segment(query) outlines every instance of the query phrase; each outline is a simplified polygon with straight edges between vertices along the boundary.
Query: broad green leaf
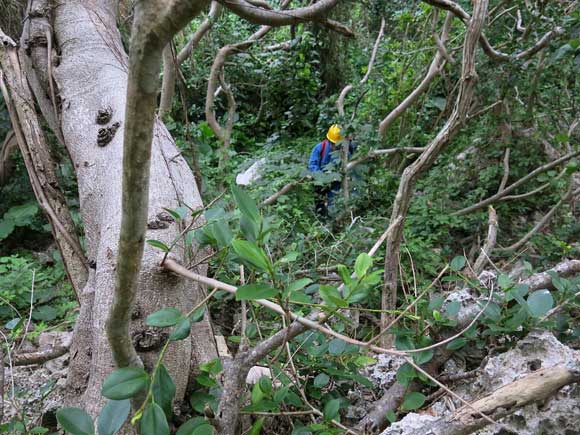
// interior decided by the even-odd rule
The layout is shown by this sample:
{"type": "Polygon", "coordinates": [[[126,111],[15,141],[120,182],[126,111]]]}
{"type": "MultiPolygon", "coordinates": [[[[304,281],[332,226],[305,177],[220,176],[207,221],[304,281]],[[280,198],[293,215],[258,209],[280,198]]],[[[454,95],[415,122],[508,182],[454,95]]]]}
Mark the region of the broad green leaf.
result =
{"type": "Polygon", "coordinates": [[[175,218],[175,221],[180,221],[182,220],[182,216],[176,211],[168,208],[163,207],[163,211],[164,210],[173,217],[174,220],[175,218]]]}
{"type": "Polygon", "coordinates": [[[298,252],[292,251],[287,253],[284,256],[277,260],[276,264],[281,264],[293,262],[297,260],[300,254],[298,252]]]}
{"type": "Polygon", "coordinates": [[[396,376],[397,382],[404,386],[408,386],[411,381],[418,375],[415,370],[409,363],[404,363],[398,370],[396,376]]]}
{"type": "Polygon", "coordinates": [[[200,321],[203,319],[206,309],[206,307],[205,306],[201,306],[192,313],[190,317],[192,323],[195,323],[200,321]]]}
{"type": "Polygon", "coordinates": [[[329,401],[325,404],[325,405],[323,413],[324,417],[324,419],[328,421],[331,420],[335,419],[338,415],[339,410],[340,406],[340,399],[334,399],[329,401]]]}
{"type": "Polygon", "coordinates": [[[242,214],[246,216],[256,223],[260,222],[261,217],[257,206],[255,202],[247,193],[237,186],[233,185],[232,188],[232,192],[234,196],[236,202],[242,214]]]}
{"type": "Polygon", "coordinates": [[[217,241],[218,247],[222,248],[227,246],[231,243],[233,236],[229,228],[225,222],[220,220],[210,224],[211,231],[217,241]]]}
{"type": "Polygon", "coordinates": [[[362,355],[360,356],[359,356],[355,359],[354,364],[358,367],[363,367],[371,364],[375,364],[378,360],[375,358],[370,357],[362,355]]]}
{"type": "Polygon", "coordinates": [[[124,400],[110,400],[103,408],[97,420],[97,426],[99,435],[113,435],[122,427],[130,413],[131,407],[129,398],[124,400]]]}
{"type": "Polygon", "coordinates": [[[461,337],[454,340],[447,344],[447,349],[452,350],[456,350],[460,349],[465,346],[466,342],[468,341],[464,338],[461,337]]]}
{"type": "Polygon", "coordinates": [[[452,260],[450,264],[450,269],[454,271],[459,271],[463,269],[466,263],[466,260],[464,256],[457,256],[452,259],[452,260]]]}
{"type": "Polygon", "coordinates": [[[357,258],[355,264],[355,273],[359,279],[363,278],[367,274],[368,270],[372,267],[373,261],[372,257],[365,253],[361,253],[357,258]]]}
{"type": "Polygon", "coordinates": [[[500,273],[497,280],[498,286],[502,289],[507,289],[513,285],[512,281],[510,277],[506,274],[500,273]]]}
{"type": "Polygon", "coordinates": [[[330,354],[335,355],[341,355],[344,351],[346,347],[346,342],[338,338],[334,338],[334,339],[330,341],[328,348],[330,354]]]}
{"type": "Polygon", "coordinates": [[[47,321],[51,321],[57,318],[59,314],[57,309],[53,307],[47,305],[43,305],[35,308],[32,313],[32,317],[34,320],[47,321]]]}
{"type": "Polygon", "coordinates": [[[0,240],[2,240],[8,237],[13,231],[15,227],[15,224],[13,220],[9,219],[2,219],[4,220],[0,220],[0,240]]]}
{"type": "Polygon", "coordinates": [[[275,393],[273,398],[276,403],[279,404],[284,401],[284,400],[288,394],[290,388],[286,387],[282,387],[282,388],[277,389],[275,393]]]}
{"type": "Polygon", "coordinates": [[[261,377],[258,382],[262,391],[263,392],[267,395],[271,394],[273,389],[272,387],[272,383],[270,378],[266,376],[261,376],[261,377]]]}
{"type": "Polygon", "coordinates": [[[182,425],[181,425],[176,434],[177,435],[213,435],[213,428],[204,418],[200,417],[196,417],[189,420],[182,425]]]}
{"type": "Polygon", "coordinates": [[[140,435],[169,435],[169,428],[165,414],[162,408],[155,403],[150,403],[145,409],[140,424],[140,435]]]}
{"type": "Polygon", "coordinates": [[[39,209],[38,205],[34,203],[29,203],[21,205],[12,207],[4,214],[4,219],[13,221],[16,226],[25,226],[30,224],[33,217],[38,213],[39,209]]]}
{"type": "Polygon", "coordinates": [[[301,290],[308,285],[313,282],[310,278],[303,278],[292,282],[287,286],[286,291],[289,293],[296,291],[301,290]]]}
{"type": "Polygon", "coordinates": [[[232,245],[234,250],[239,257],[263,271],[267,271],[271,268],[270,266],[270,262],[264,251],[259,247],[255,243],[243,240],[233,240],[232,245]]]}
{"type": "Polygon", "coordinates": [[[94,425],[92,419],[87,412],[82,409],[68,407],[70,408],[61,408],[56,413],[57,421],[63,429],[73,435],[94,435],[94,425]]]}
{"type": "Polygon", "coordinates": [[[433,350],[426,350],[421,352],[415,353],[413,354],[413,358],[416,364],[420,365],[425,363],[429,361],[433,358],[434,352],[433,350]]]}
{"type": "Polygon", "coordinates": [[[102,391],[102,395],[113,400],[121,400],[131,398],[138,392],[147,386],[149,379],[148,374],[141,368],[126,367],[126,368],[117,369],[107,377],[103,384],[102,391]]]}
{"type": "Polygon", "coordinates": [[[243,235],[247,240],[254,242],[258,239],[259,228],[258,224],[248,217],[243,214],[240,219],[240,228],[243,235]]]}
{"type": "Polygon", "coordinates": [[[190,333],[191,327],[191,323],[189,318],[183,318],[177,325],[174,329],[169,336],[169,341],[177,341],[182,340],[188,337],[190,333]]]}
{"type": "Polygon", "coordinates": [[[415,410],[421,407],[425,402],[426,396],[421,393],[417,392],[411,392],[406,395],[400,408],[404,411],[410,411],[415,410]]]}
{"type": "Polygon", "coordinates": [[[336,287],[328,285],[321,285],[319,289],[320,296],[324,301],[328,305],[332,307],[345,307],[349,305],[341,296],[336,287]]]}
{"type": "Polygon", "coordinates": [[[320,388],[324,387],[328,384],[330,380],[329,376],[324,373],[320,373],[315,377],[314,382],[313,381],[315,387],[320,388]]]}
{"type": "Polygon", "coordinates": [[[388,410],[385,416],[390,423],[392,423],[396,422],[397,418],[397,417],[394,411],[392,410],[388,410]]]}
{"type": "Polygon", "coordinates": [[[160,249],[164,252],[169,252],[169,247],[161,241],[155,240],[149,239],[151,240],[147,240],[146,243],[156,248],[160,249]]]}
{"type": "Polygon", "coordinates": [[[164,411],[167,417],[170,418],[172,414],[172,404],[176,391],[175,385],[170,375],[164,365],[160,364],[159,368],[153,381],[152,390],[154,400],[164,411]]]}
{"type": "Polygon", "coordinates": [[[528,307],[532,316],[538,318],[543,316],[547,313],[552,309],[554,304],[554,300],[550,292],[546,289],[542,289],[536,291],[529,295],[527,301],[528,307]]]}
{"type": "Polygon", "coordinates": [[[454,317],[458,314],[461,307],[460,303],[457,301],[452,301],[445,306],[445,311],[448,317],[454,317]]]}
{"type": "Polygon", "coordinates": [[[183,315],[178,309],[174,308],[164,308],[160,310],[153,313],[148,316],[145,323],[149,326],[160,327],[167,327],[175,325],[183,319],[183,315]]]}
{"type": "Polygon", "coordinates": [[[278,294],[276,290],[265,284],[249,284],[238,287],[236,294],[236,300],[240,301],[243,300],[252,300],[272,298],[278,294]]]}

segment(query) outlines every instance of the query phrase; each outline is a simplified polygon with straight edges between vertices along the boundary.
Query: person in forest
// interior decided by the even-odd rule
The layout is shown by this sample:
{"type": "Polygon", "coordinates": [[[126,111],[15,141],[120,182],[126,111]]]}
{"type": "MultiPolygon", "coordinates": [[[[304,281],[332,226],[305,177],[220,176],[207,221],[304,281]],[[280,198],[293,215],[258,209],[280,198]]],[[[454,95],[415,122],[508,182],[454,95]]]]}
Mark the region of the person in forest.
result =
{"type": "MultiPolygon", "coordinates": [[[[354,144],[351,137],[345,137],[341,135],[341,129],[337,124],[333,124],[329,129],[325,139],[314,147],[311,153],[309,160],[308,167],[311,172],[320,172],[340,161],[340,144],[345,140],[349,140],[349,146],[348,155],[350,156],[354,150],[354,144]]],[[[340,181],[333,181],[330,186],[319,186],[315,187],[315,209],[317,214],[325,217],[328,213],[328,209],[333,203],[333,199],[340,188],[340,181]]]]}

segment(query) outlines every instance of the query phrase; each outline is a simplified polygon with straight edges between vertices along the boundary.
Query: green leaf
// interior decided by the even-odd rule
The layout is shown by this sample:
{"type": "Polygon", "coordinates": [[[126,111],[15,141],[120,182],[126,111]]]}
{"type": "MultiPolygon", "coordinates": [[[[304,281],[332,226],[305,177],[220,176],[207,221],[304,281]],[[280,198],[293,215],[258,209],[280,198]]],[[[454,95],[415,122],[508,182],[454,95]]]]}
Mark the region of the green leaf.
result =
{"type": "Polygon", "coordinates": [[[550,292],[546,289],[542,289],[536,291],[529,295],[527,301],[528,307],[532,316],[538,318],[543,316],[549,312],[552,309],[554,304],[554,300],[550,292]]]}
{"type": "Polygon", "coordinates": [[[413,354],[413,358],[416,364],[420,365],[425,363],[431,360],[434,354],[434,350],[426,350],[421,352],[415,353],[413,354]]]}
{"type": "Polygon", "coordinates": [[[287,387],[283,387],[278,389],[275,393],[273,398],[276,403],[279,404],[284,401],[284,400],[288,394],[289,390],[289,388],[287,387]]]}
{"type": "Polygon", "coordinates": [[[289,263],[293,262],[297,260],[300,254],[298,252],[292,251],[284,255],[282,258],[278,259],[276,263],[279,264],[289,263]]]}
{"type": "Polygon", "coordinates": [[[450,269],[454,271],[459,271],[463,269],[466,263],[466,260],[464,256],[457,256],[452,259],[452,260],[450,264],[450,269]]]}
{"type": "Polygon", "coordinates": [[[392,410],[388,410],[385,416],[390,423],[392,423],[396,422],[397,418],[397,417],[394,411],[392,410]]]}
{"type": "Polygon", "coordinates": [[[145,409],[140,424],[140,435],[170,435],[169,428],[166,417],[162,408],[155,403],[150,403],[145,409]]]}
{"type": "Polygon", "coordinates": [[[182,217],[178,212],[168,208],[163,207],[163,211],[164,210],[168,213],[177,221],[181,221],[182,219],[182,217]]]}
{"type": "Polygon", "coordinates": [[[328,401],[325,406],[323,411],[324,419],[327,421],[335,419],[338,415],[339,410],[340,406],[340,399],[334,399],[329,401],[328,401]]]}
{"type": "Polygon", "coordinates": [[[466,342],[468,341],[464,338],[461,337],[454,340],[447,344],[447,349],[452,350],[456,350],[460,349],[465,346],[466,342]]]}
{"type": "Polygon", "coordinates": [[[343,353],[346,347],[346,342],[338,338],[334,338],[334,339],[330,341],[328,348],[330,354],[337,356],[343,353]]]}
{"type": "Polygon", "coordinates": [[[358,367],[363,367],[371,364],[375,364],[378,360],[375,358],[370,357],[362,355],[355,359],[354,364],[358,367]]]}
{"type": "Polygon", "coordinates": [[[328,285],[321,285],[319,289],[319,293],[321,298],[323,299],[326,304],[332,307],[345,307],[349,305],[341,296],[336,287],[328,285]]]}
{"type": "Polygon", "coordinates": [[[329,376],[324,373],[320,373],[315,377],[314,382],[314,386],[318,388],[322,388],[328,384],[330,380],[329,376]]]}
{"type": "Polygon", "coordinates": [[[421,393],[417,392],[411,392],[406,395],[403,402],[401,406],[401,410],[406,411],[410,411],[415,410],[421,407],[425,402],[426,396],[421,393]]]}
{"type": "Polygon", "coordinates": [[[191,322],[194,323],[201,321],[203,318],[206,310],[206,306],[202,306],[198,308],[191,314],[190,319],[191,317],[191,322]]]}
{"type": "Polygon", "coordinates": [[[13,231],[15,227],[15,224],[13,220],[9,219],[4,219],[0,221],[0,240],[2,240],[8,237],[13,231]]]}
{"type": "Polygon", "coordinates": [[[69,408],[60,408],[56,413],[57,420],[58,422],[64,430],[74,435],[94,435],[94,425],[91,417],[83,409],[67,407],[69,408]]]}
{"type": "Polygon", "coordinates": [[[32,313],[32,317],[34,320],[47,321],[52,321],[58,317],[58,310],[55,308],[47,305],[43,305],[35,308],[32,313]]]}
{"type": "Polygon", "coordinates": [[[190,335],[191,325],[189,318],[185,318],[180,321],[172,332],[169,336],[169,341],[178,341],[182,340],[186,338],[190,335]]]}
{"type": "Polygon", "coordinates": [[[107,377],[103,384],[102,391],[102,395],[113,400],[121,400],[131,398],[138,392],[147,386],[149,379],[148,374],[141,368],[126,367],[126,368],[117,369],[107,377]]]}
{"type": "Polygon", "coordinates": [[[406,387],[417,375],[415,370],[409,363],[404,363],[398,370],[396,376],[397,382],[406,387]]]}
{"type": "Polygon", "coordinates": [[[218,247],[222,248],[227,246],[231,243],[233,236],[229,228],[226,223],[220,220],[221,221],[214,222],[210,225],[211,231],[217,241],[218,247]]]}
{"type": "Polygon", "coordinates": [[[183,315],[178,309],[174,308],[165,308],[153,313],[148,316],[145,323],[149,326],[160,327],[167,327],[175,325],[183,319],[183,315]]]}
{"type": "Polygon", "coordinates": [[[357,258],[355,264],[355,272],[356,276],[360,279],[364,277],[372,266],[373,262],[373,258],[366,253],[361,253],[357,258]]]}
{"type": "Polygon", "coordinates": [[[337,266],[337,269],[338,273],[341,278],[341,279],[345,285],[350,285],[352,281],[351,276],[347,267],[341,264],[337,266]]]}
{"type": "Polygon", "coordinates": [[[454,317],[458,314],[461,307],[460,303],[457,301],[453,301],[449,303],[448,303],[445,308],[446,315],[449,317],[454,317]]]}
{"type": "Polygon", "coordinates": [[[124,400],[110,400],[103,408],[97,420],[97,426],[99,435],[113,435],[122,427],[130,413],[131,407],[129,398],[124,400]]]}
{"type": "Polygon", "coordinates": [[[262,427],[265,420],[265,417],[261,417],[255,422],[250,430],[249,435],[259,435],[261,432],[262,427]]]}
{"type": "Polygon", "coordinates": [[[276,290],[265,284],[249,284],[238,287],[236,294],[236,300],[240,301],[243,300],[252,300],[272,298],[278,294],[276,290]]]}
{"type": "Polygon", "coordinates": [[[243,214],[240,219],[240,228],[243,235],[247,240],[254,242],[256,241],[258,237],[259,227],[257,223],[256,223],[248,217],[243,214]]]}
{"type": "Polygon", "coordinates": [[[251,403],[253,404],[257,404],[261,402],[265,397],[266,396],[260,387],[259,383],[254,384],[254,385],[252,389],[251,396],[251,403]]]}
{"type": "Polygon", "coordinates": [[[272,387],[272,383],[270,378],[266,376],[261,376],[258,382],[261,390],[267,395],[271,394],[273,389],[272,387]]]}
{"type": "Polygon", "coordinates": [[[32,222],[32,218],[38,213],[39,209],[38,205],[34,203],[29,203],[21,205],[12,207],[4,214],[4,219],[8,220],[13,221],[15,226],[24,226],[28,225],[32,222]]]}
{"type": "Polygon", "coordinates": [[[200,417],[196,417],[189,420],[182,425],[181,425],[176,434],[177,435],[213,435],[213,428],[204,418],[200,417]]]}
{"type": "Polygon", "coordinates": [[[232,192],[234,196],[236,202],[242,214],[246,216],[256,223],[259,223],[261,218],[260,213],[257,206],[255,202],[247,193],[237,186],[233,185],[232,188],[232,192]]]}
{"type": "Polygon", "coordinates": [[[172,404],[176,391],[175,385],[170,375],[164,365],[160,364],[159,368],[156,374],[152,387],[152,391],[154,400],[164,411],[167,417],[170,418],[172,414],[172,404]]]}
{"type": "Polygon", "coordinates": [[[499,274],[497,282],[499,287],[504,290],[512,286],[512,281],[510,277],[506,274],[500,273],[502,274],[499,274]]]}
{"type": "Polygon", "coordinates": [[[239,257],[263,271],[267,271],[271,269],[270,261],[263,250],[255,244],[255,243],[243,240],[233,240],[232,245],[234,250],[239,257]]]}
{"type": "Polygon", "coordinates": [[[303,278],[292,282],[287,286],[286,291],[289,293],[296,291],[301,290],[308,285],[313,282],[310,278],[303,278]]]}
{"type": "Polygon", "coordinates": [[[160,249],[164,252],[169,252],[169,247],[162,242],[157,240],[155,240],[149,239],[151,240],[147,240],[146,243],[156,248],[160,249]]]}

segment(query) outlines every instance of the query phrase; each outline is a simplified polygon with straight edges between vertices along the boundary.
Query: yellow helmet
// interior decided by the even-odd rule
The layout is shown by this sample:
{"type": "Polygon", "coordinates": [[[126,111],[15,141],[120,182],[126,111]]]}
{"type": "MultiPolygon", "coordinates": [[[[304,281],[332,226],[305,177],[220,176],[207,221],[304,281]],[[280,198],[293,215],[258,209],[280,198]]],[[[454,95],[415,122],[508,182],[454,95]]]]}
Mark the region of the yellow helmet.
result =
{"type": "Polygon", "coordinates": [[[336,143],[344,139],[344,137],[340,135],[341,131],[340,127],[336,124],[333,124],[329,129],[326,137],[329,140],[333,143],[336,143]]]}

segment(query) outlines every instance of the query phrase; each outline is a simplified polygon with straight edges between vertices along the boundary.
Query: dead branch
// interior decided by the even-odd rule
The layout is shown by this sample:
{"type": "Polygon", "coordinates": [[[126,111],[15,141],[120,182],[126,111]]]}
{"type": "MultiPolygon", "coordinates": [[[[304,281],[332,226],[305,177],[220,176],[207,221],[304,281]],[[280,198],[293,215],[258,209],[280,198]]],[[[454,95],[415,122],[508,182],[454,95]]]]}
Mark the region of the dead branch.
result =
{"type": "Polygon", "coordinates": [[[8,109],[14,131],[37,201],[47,216],[52,227],[53,235],[62,255],[66,271],[79,301],[81,290],[88,276],[88,264],[77,237],[75,227],[58,182],[56,174],[56,164],[50,154],[38,115],[34,109],[34,100],[24,74],[15,43],[5,36],[0,29],[0,38],[3,42],[0,46],[0,88],[8,109]]]}
{"type": "Polygon", "coordinates": [[[579,155],[580,155],[580,151],[576,151],[563,156],[560,158],[537,168],[501,191],[486,199],[481,201],[478,203],[460,210],[452,213],[452,216],[461,216],[472,212],[494,203],[531,179],[535,177],[535,176],[563,163],[579,155]]]}
{"type": "Polygon", "coordinates": [[[550,273],[555,273],[560,277],[566,277],[575,275],[580,273],[580,260],[572,259],[574,260],[568,260],[558,264],[549,270],[535,274],[521,282],[521,284],[529,285],[529,291],[531,292],[542,288],[551,289],[555,288],[552,281],[552,277],[550,273]]]}
{"type": "Polygon", "coordinates": [[[0,424],[4,423],[3,422],[4,410],[4,352],[3,347],[4,346],[0,345],[0,424]]]}
{"type": "MultiPolygon", "coordinates": [[[[492,206],[489,207],[488,230],[486,241],[482,249],[482,251],[476,260],[473,269],[476,277],[480,275],[487,263],[496,243],[498,226],[497,215],[495,210],[492,206]]],[[[506,155],[510,156],[509,155],[506,151],[506,155]]]]}
{"type": "Polygon", "coordinates": [[[62,356],[68,352],[69,346],[58,345],[43,351],[17,354],[13,354],[13,366],[38,365],[57,358],[62,356]]]}
{"type": "MultiPolygon", "coordinates": [[[[548,182],[531,191],[522,194],[512,195],[508,195],[503,197],[498,201],[505,201],[517,199],[523,199],[534,195],[544,190],[552,185],[552,183],[548,182]]],[[[556,181],[563,177],[566,173],[566,168],[565,168],[551,181],[556,181]]]]}
{"type": "Polygon", "coordinates": [[[526,32],[526,28],[523,24],[522,14],[521,13],[520,9],[518,9],[516,13],[517,20],[516,23],[516,28],[519,32],[524,33],[526,32]]]}
{"type": "MultiPolygon", "coordinates": [[[[395,308],[397,300],[398,257],[403,234],[404,223],[410,204],[415,184],[420,175],[431,166],[441,151],[455,136],[466,121],[466,115],[471,104],[477,78],[475,67],[475,56],[476,48],[487,14],[488,1],[484,0],[475,3],[473,17],[466,32],[463,50],[463,59],[459,90],[453,111],[445,124],[424,151],[402,174],[391,217],[391,223],[400,220],[388,237],[385,259],[384,283],[382,293],[382,303],[381,326],[386,326],[392,318],[386,313],[395,308]]],[[[386,336],[382,343],[389,345],[391,336],[386,336]]],[[[436,58],[441,56],[438,51],[436,58]]]]}
{"type": "MultiPolygon", "coordinates": [[[[375,61],[379,46],[384,33],[385,21],[383,17],[381,20],[381,26],[373,47],[367,68],[367,72],[361,80],[356,86],[356,87],[361,89],[368,80],[372,71],[375,61]]],[[[340,118],[345,116],[344,106],[344,102],[347,95],[354,87],[353,85],[348,85],[343,88],[340,94],[336,104],[337,104],[338,111],[340,118]]]]}
{"type": "Polygon", "coordinates": [[[226,7],[241,17],[255,24],[274,26],[280,26],[297,24],[306,21],[315,21],[322,20],[325,15],[338,4],[338,0],[322,0],[306,7],[299,8],[288,10],[274,10],[257,7],[244,0],[218,0],[226,7]]]}
{"type": "Polygon", "coordinates": [[[259,206],[260,208],[274,204],[279,198],[287,193],[291,190],[296,186],[300,185],[303,180],[302,178],[301,180],[289,183],[284,186],[279,190],[260,203],[259,206]]]}
{"type": "Polygon", "coordinates": [[[355,36],[354,31],[344,24],[334,20],[330,19],[325,19],[327,20],[322,20],[318,21],[319,24],[328,29],[343,35],[344,36],[350,38],[354,38],[355,36]]]}
{"type": "Polygon", "coordinates": [[[572,190],[574,184],[570,183],[569,189],[562,197],[534,226],[529,232],[524,235],[521,239],[509,246],[501,249],[496,249],[496,251],[506,252],[518,250],[524,245],[550,221],[558,209],[564,204],[580,194],[580,189],[572,190]]]}
{"type": "MultiPolygon", "coordinates": [[[[434,79],[439,74],[445,63],[445,58],[442,50],[438,49],[430,65],[427,73],[423,79],[417,87],[396,107],[382,120],[379,126],[379,135],[385,138],[388,127],[403,113],[427,90],[434,79]]],[[[453,15],[448,13],[441,32],[441,37],[438,39],[442,46],[446,43],[453,19],[453,15]]]]}
{"type": "Polygon", "coordinates": [[[534,372],[521,379],[500,388],[488,396],[471,403],[470,407],[464,406],[448,416],[435,421],[430,420],[421,427],[416,428],[416,434],[451,435],[464,435],[473,433],[490,423],[474,412],[472,408],[496,420],[500,419],[531,403],[543,401],[555,394],[563,387],[580,380],[580,372],[579,367],[569,367],[561,365],[534,372]]]}

